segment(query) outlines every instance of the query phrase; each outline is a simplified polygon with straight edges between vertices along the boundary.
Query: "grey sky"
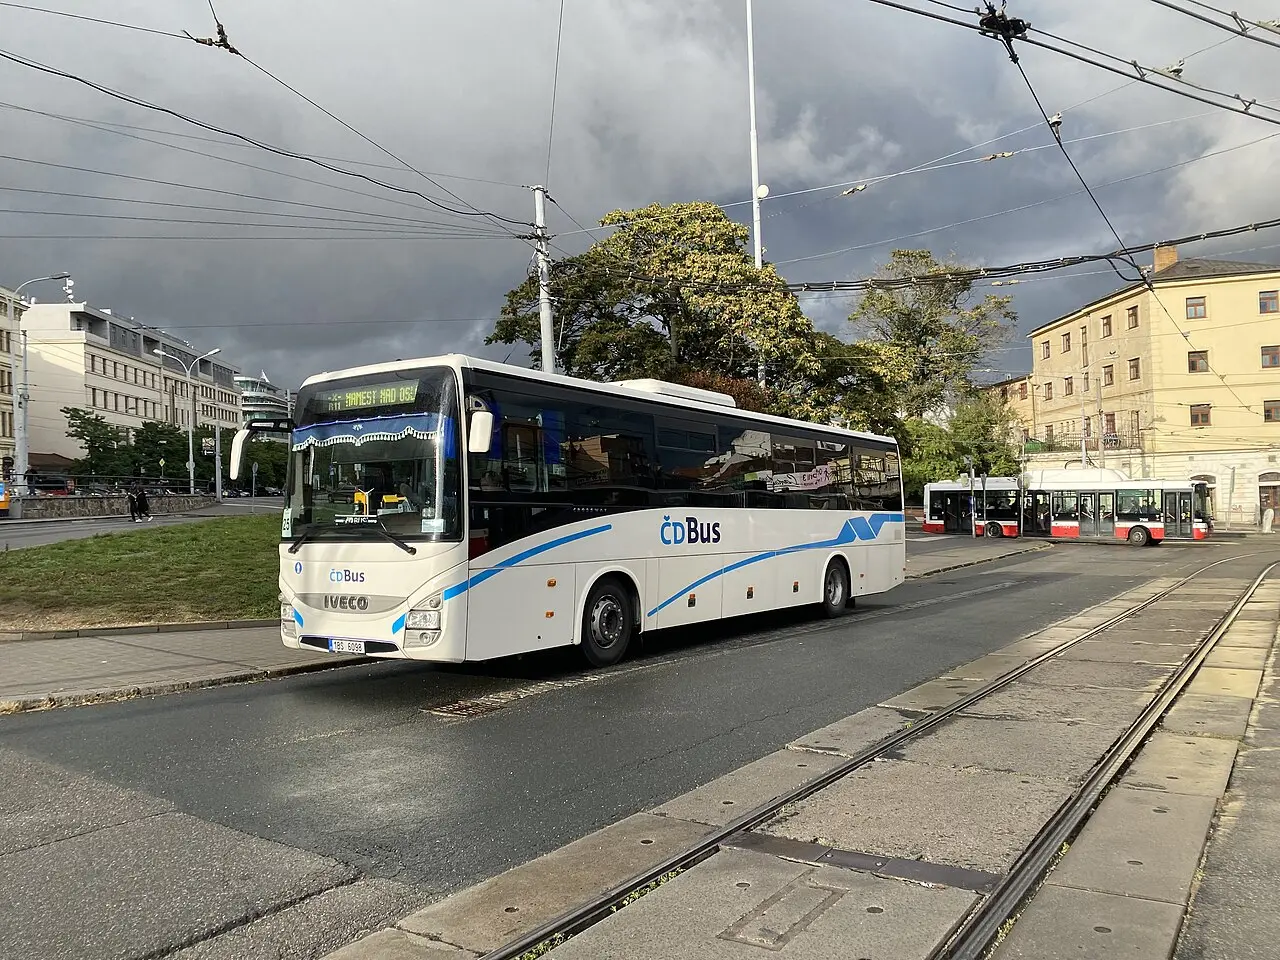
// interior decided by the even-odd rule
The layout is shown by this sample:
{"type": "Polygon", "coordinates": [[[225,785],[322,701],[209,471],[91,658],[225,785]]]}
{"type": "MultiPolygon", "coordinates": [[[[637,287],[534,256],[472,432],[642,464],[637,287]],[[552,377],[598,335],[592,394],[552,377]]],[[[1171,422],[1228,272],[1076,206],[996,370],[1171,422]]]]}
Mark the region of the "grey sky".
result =
{"type": "MultiPolygon", "coordinates": [[[[239,145],[151,111],[123,104],[76,83],[0,61],[0,103],[170,133],[113,128],[184,150],[0,106],[0,155],[211,188],[197,191],[0,158],[0,284],[64,268],[74,273],[77,295],[216,347],[243,368],[292,383],[323,368],[456,350],[477,352],[504,295],[527,271],[530,249],[484,220],[443,215],[420,200],[239,145]],[[49,195],[46,191],[227,208],[241,213],[49,195]],[[62,216],[58,212],[202,221],[186,224],[62,216]],[[229,239],[31,239],[31,237],[110,236],[229,239]],[[212,193],[211,189],[291,201],[290,205],[212,193]],[[213,219],[256,226],[210,226],[213,219]]],[[[893,173],[1037,122],[1034,103],[1000,45],[973,33],[855,0],[755,0],[762,176],[773,193],[763,206],[766,253],[791,280],[846,279],[870,274],[894,246],[923,247],[970,262],[1002,263],[1111,248],[1110,234],[1084,195],[989,217],[1079,189],[1055,148],[890,179],[850,198],[835,188],[783,199],[778,194],[893,173]],[[896,238],[963,220],[976,222],[891,243],[896,238]]],[[[388,0],[357,6],[332,0],[215,0],[232,43],[263,66],[423,171],[513,184],[437,178],[467,202],[521,221],[532,217],[532,197],[519,186],[544,179],[558,0],[388,0]]],[[[607,210],[659,201],[713,199],[749,223],[750,175],[742,0],[567,0],[550,183],[557,246],[574,253],[589,243],[563,212],[590,226],[607,210]]],[[[1124,84],[1121,78],[1027,46],[1022,61],[1049,111],[1064,111],[1066,139],[1159,124],[1070,147],[1126,242],[1142,242],[1275,216],[1269,177],[1280,138],[1111,187],[1101,185],[1279,132],[1279,128],[1136,85],[1069,109],[1124,84]]],[[[239,58],[189,42],[0,6],[0,47],[300,153],[338,158],[351,168],[455,202],[413,172],[381,168],[394,162],[239,58]]],[[[1280,81],[1280,51],[1224,34],[1144,0],[1028,0],[1009,9],[1041,28],[1158,67],[1225,40],[1187,62],[1185,76],[1206,85],[1265,99],[1280,81]]],[[[46,0],[38,5],[201,37],[214,32],[206,0],[46,0]]],[[[1016,307],[1028,328],[1116,285],[1100,266],[1015,285],[1016,307]]],[[[1276,262],[1278,231],[1193,249],[1276,262]]],[[[839,329],[854,300],[821,296],[805,303],[811,317],[839,329]]],[[[958,159],[1049,144],[1039,126],[958,159]]],[[[991,374],[1025,368],[1030,353],[1021,344],[994,360],[991,374]]],[[[1268,5],[1252,0],[1240,13],[1265,18],[1268,5]]]]}

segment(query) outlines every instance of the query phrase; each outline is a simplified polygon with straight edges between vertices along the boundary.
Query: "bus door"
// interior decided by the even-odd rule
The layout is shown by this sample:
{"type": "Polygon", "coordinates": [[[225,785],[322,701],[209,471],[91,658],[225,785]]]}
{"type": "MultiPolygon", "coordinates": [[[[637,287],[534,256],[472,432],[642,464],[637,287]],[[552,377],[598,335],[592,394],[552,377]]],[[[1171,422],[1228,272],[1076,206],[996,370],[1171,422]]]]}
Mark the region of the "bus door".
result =
{"type": "Polygon", "coordinates": [[[1078,500],[1078,514],[1079,536],[1083,538],[1097,538],[1099,534],[1097,522],[1098,514],[1096,507],[1097,494],[1093,492],[1080,492],[1078,500]]]}
{"type": "Polygon", "coordinates": [[[969,492],[965,491],[948,491],[944,494],[945,500],[944,529],[945,533],[972,533],[972,520],[970,508],[969,492]]]}
{"type": "Polygon", "coordinates": [[[1023,510],[1022,531],[1024,536],[1051,536],[1051,521],[1050,516],[1051,500],[1050,493],[1043,491],[1030,491],[1023,497],[1023,510]]]}
{"type": "Polygon", "coordinates": [[[1165,491],[1163,495],[1163,508],[1166,539],[1193,539],[1192,516],[1192,495],[1189,491],[1165,491]]]}
{"type": "Polygon", "coordinates": [[[1104,539],[1112,539],[1115,535],[1115,492],[1101,492],[1096,495],[1096,506],[1094,528],[1097,537],[1104,539]]]}

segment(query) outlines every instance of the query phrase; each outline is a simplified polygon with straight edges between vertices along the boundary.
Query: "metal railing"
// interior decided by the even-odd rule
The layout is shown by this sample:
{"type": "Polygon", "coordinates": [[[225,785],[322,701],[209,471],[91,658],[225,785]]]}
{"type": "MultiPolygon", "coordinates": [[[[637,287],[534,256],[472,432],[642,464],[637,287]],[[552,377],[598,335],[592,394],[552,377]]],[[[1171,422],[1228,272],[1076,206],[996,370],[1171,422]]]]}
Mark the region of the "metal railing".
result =
{"type": "MultiPolygon", "coordinates": [[[[1065,453],[1078,452],[1081,448],[1081,438],[1079,434],[1071,435],[1055,435],[1051,438],[1030,438],[1025,443],[1026,454],[1043,453],[1065,453]]],[[[1099,436],[1090,436],[1083,438],[1086,451],[1096,452],[1106,450],[1141,449],[1141,439],[1139,434],[1123,433],[1106,433],[1099,436]]]]}

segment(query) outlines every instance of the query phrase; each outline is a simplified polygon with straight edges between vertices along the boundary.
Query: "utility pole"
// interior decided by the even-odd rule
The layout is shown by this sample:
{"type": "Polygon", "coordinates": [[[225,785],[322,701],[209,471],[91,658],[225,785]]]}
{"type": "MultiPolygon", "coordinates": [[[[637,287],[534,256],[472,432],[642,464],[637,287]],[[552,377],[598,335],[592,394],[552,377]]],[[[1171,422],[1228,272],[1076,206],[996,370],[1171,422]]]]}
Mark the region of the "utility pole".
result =
{"type": "MultiPolygon", "coordinates": [[[[767,193],[767,188],[760,184],[757,129],[752,0],[746,0],[746,27],[749,94],[750,130],[750,149],[752,180],[752,202],[754,249],[754,259],[756,268],[761,269],[763,265],[763,250],[761,230],[761,201],[767,193]]],[[[762,387],[765,383],[765,367],[763,357],[759,357],[757,365],[758,381],[762,387]]]]}
{"type": "Polygon", "coordinates": [[[222,481],[221,427],[220,423],[215,423],[214,432],[214,448],[215,452],[214,456],[215,466],[215,497],[217,502],[221,503],[223,498],[222,481]]]}
{"type": "Polygon", "coordinates": [[[13,291],[12,298],[6,298],[8,327],[10,332],[11,375],[18,373],[18,352],[21,348],[21,383],[14,392],[15,416],[15,451],[14,474],[20,496],[29,493],[29,390],[26,334],[21,330],[17,308],[17,302],[23,288],[34,283],[56,280],[69,281],[65,288],[70,298],[70,273],[62,272],[50,276],[34,278],[19,284],[13,291]]]}
{"type": "Polygon", "coordinates": [[[546,188],[542,184],[532,187],[535,199],[535,251],[538,273],[541,351],[541,365],[544,372],[556,373],[555,352],[555,338],[549,280],[549,260],[545,205],[546,188]]]}

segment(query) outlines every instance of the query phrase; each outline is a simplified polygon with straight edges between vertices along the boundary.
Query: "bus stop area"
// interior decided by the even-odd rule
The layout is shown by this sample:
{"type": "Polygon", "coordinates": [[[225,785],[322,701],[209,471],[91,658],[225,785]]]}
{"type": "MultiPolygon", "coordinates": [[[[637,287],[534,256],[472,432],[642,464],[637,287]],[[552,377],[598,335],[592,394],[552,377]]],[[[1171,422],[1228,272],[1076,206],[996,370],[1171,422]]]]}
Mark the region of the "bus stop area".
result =
{"type": "MultiPolygon", "coordinates": [[[[212,685],[254,681],[296,673],[348,665],[360,659],[291,649],[281,645],[275,622],[252,622],[240,624],[173,624],[103,630],[41,633],[5,633],[0,623],[0,713],[85,704],[129,697],[165,694],[212,685]]],[[[908,551],[907,578],[918,578],[1042,549],[1045,545],[1036,543],[967,541],[959,544],[938,540],[908,551]]]]}
{"type": "Polygon", "coordinates": [[[1186,584],[1173,577],[1152,581],[795,741],[778,751],[676,798],[438,902],[329,955],[328,960],[431,960],[536,956],[648,960],[702,957],[911,958],[990,955],[1000,960],[1125,957],[1134,960],[1271,957],[1280,938],[1280,841],[1274,831],[1280,796],[1280,579],[1258,580],[1233,565],[1186,584]],[[965,932],[980,924],[984,906],[1012,890],[1019,876],[1031,898],[1014,902],[1016,919],[988,922],[994,953],[974,953],[965,932]],[[1035,853],[1049,870],[1043,885],[1029,874],[1035,853]],[[993,685],[1017,664],[1026,669],[1010,683],[993,685]],[[914,739],[909,730],[947,717],[914,739]]]}

